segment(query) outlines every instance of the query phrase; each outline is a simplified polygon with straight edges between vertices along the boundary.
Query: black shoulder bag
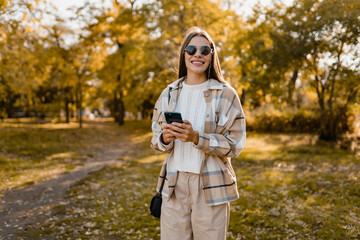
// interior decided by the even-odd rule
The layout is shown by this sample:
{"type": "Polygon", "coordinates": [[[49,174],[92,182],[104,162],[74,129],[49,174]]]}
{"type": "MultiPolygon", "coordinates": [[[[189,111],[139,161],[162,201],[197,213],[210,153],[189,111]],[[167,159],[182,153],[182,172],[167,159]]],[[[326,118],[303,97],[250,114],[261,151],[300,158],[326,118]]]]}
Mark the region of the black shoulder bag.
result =
{"type": "Polygon", "coordinates": [[[158,193],[153,197],[151,201],[150,206],[151,215],[153,215],[155,217],[160,218],[161,212],[162,198],[162,194],[161,194],[164,184],[166,176],[166,171],[165,169],[165,173],[163,177],[162,178],[162,182],[158,193]]]}

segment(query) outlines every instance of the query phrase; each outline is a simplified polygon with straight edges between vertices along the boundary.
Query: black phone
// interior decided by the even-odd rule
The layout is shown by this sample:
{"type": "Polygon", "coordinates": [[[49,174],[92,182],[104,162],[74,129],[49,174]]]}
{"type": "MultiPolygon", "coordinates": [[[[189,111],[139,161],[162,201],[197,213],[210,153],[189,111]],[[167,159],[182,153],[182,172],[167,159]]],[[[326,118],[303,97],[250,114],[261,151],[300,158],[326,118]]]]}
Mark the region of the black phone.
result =
{"type": "Polygon", "coordinates": [[[170,124],[173,122],[183,123],[182,116],[181,118],[181,113],[177,112],[165,112],[164,115],[165,113],[165,118],[167,123],[170,124]]]}

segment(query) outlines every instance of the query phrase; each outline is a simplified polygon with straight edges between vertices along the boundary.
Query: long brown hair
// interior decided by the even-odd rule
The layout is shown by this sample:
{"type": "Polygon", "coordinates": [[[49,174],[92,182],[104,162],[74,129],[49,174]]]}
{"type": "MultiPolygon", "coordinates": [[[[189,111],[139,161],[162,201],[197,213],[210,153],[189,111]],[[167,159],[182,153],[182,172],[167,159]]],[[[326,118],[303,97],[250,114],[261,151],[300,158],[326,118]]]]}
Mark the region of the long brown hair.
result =
{"type": "Polygon", "coordinates": [[[221,82],[225,83],[227,81],[225,81],[221,72],[220,62],[219,61],[215,45],[209,34],[204,30],[198,27],[191,27],[186,31],[185,38],[182,44],[180,51],[179,63],[178,68],[178,79],[187,75],[187,70],[185,62],[185,53],[184,49],[186,48],[193,37],[198,36],[205,37],[203,38],[207,39],[210,44],[210,46],[213,50],[210,63],[206,71],[207,77],[209,79],[215,79],[221,82]],[[209,67],[210,69],[210,74],[209,71],[209,67]]]}

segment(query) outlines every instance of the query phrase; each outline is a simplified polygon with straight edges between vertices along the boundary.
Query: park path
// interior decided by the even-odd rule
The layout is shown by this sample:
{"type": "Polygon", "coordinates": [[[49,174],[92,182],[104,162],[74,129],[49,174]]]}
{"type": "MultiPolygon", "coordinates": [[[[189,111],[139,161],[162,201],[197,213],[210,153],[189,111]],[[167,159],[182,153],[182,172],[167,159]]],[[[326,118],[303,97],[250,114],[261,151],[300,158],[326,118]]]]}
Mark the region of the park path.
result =
{"type": "Polygon", "coordinates": [[[125,163],[120,159],[132,151],[129,141],[123,140],[110,145],[105,148],[97,151],[96,156],[93,160],[87,160],[82,166],[78,166],[67,173],[55,176],[51,179],[36,183],[31,186],[18,188],[11,190],[5,192],[0,200],[0,240],[11,239],[24,239],[20,236],[18,236],[18,232],[26,230],[28,225],[37,224],[46,218],[42,213],[46,210],[63,202],[68,189],[73,185],[88,176],[90,172],[98,171],[105,166],[110,165],[121,165],[125,163]]]}

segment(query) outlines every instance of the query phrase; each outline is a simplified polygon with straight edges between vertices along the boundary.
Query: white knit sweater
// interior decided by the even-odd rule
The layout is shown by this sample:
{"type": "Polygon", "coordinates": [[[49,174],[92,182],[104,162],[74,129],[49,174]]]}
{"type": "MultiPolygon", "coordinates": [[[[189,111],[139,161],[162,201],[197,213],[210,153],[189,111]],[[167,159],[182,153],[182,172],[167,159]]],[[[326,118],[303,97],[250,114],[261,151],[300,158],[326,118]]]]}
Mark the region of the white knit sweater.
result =
{"type": "MultiPolygon", "coordinates": [[[[203,93],[206,88],[208,84],[208,81],[204,82],[204,83],[196,85],[189,85],[183,82],[183,87],[180,93],[175,109],[176,112],[180,112],[182,116],[183,120],[187,120],[191,123],[194,130],[201,132],[204,130],[205,119],[206,103],[204,98],[203,93]]],[[[175,169],[179,171],[190,172],[194,173],[199,174],[204,156],[205,158],[204,152],[194,147],[192,142],[183,142],[177,139],[174,142],[174,163],[175,169]]]]}

